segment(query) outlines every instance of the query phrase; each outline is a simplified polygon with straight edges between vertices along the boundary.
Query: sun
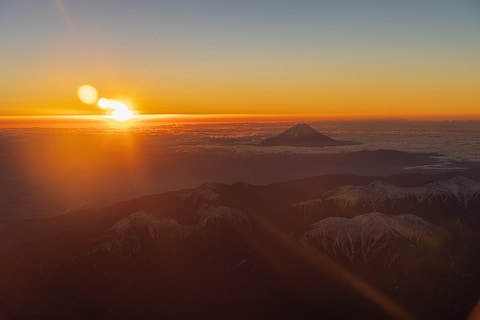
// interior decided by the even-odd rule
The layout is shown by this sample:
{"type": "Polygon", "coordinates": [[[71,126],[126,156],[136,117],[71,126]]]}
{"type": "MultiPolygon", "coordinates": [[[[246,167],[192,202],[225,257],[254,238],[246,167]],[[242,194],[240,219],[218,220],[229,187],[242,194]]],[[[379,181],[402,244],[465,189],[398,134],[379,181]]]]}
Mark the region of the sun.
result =
{"type": "Polygon", "coordinates": [[[77,94],[79,98],[83,103],[88,104],[92,104],[97,103],[98,107],[103,109],[107,109],[112,110],[110,118],[121,122],[126,121],[133,118],[138,117],[134,115],[134,111],[132,111],[126,103],[122,102],[112,99],[100,98],[97,102],[98,96],[97,90],[93,87],[89,85],[83,85],[78,88],[77,94]]]}
{"type": "Polygon", "coordinates": [[[98,102],[98,106],[104,109],[112,109],[111,118],[118,121],[125,121],[134,118],[134,114],[132,110],[130,110],[128,106],[124,103],[116,100],[110,99],[101,98],[98,102]]]}
{"type": "Polygon", "coordinates": [[[133,112],[130,110],[125,110],[121,109],[123,110],[117,110],[113,111],[111,115],[112,119],[122,122],[133,118],[133,112]]]}

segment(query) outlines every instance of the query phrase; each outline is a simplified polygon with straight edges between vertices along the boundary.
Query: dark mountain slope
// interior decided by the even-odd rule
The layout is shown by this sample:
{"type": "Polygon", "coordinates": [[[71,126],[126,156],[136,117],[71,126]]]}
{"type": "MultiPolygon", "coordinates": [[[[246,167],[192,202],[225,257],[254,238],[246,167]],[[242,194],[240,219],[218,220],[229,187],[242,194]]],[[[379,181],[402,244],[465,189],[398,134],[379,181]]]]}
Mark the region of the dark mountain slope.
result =
{"type": "Polygon", "coordinates": [[[360,144],[354,142],[334,140],[322,134],[308,125],[306,124],[298,124],[275,136],[264,139],[260,144],[262,146],[287,146],[310,147],[315,147],[336,146],[345,145],[360,144]]]}
{"type": "Polygon", "coordinates": [[[426,183],[430,179],[423,176],[394,176],[386,179],[417,186],[402,187],[380,182],[374,178],[349,175],[329,175],[271,185],[257,186],[244,183],[203,185],[196,188],[148,196],[102,208],[90,209],[51,218],[25,222],[1,235],[3,241],[15,236],[23,238],[23,242],[0,254],[0,307],[7,316],[16,319],[155,319],[159,318],[260,319],[316,319],[320,317],[342,319],[360,318],[381,319],[389,317],[407,319],[411,313],[421,318],[464,319],[478,298],[480,278],[478,225],[471,218],[480,210],[478,181],[460,177],[426,183]],[[412,202],[420,201],[422,210],[414,212],[412,202]],[[431,217],[443,206],[447,206],[440,217],[431,217]],[[379,300],[390,301],[392,308],[377,304],[379,300]],[[372,213],[372,200],[377,211],[372,213]]]}

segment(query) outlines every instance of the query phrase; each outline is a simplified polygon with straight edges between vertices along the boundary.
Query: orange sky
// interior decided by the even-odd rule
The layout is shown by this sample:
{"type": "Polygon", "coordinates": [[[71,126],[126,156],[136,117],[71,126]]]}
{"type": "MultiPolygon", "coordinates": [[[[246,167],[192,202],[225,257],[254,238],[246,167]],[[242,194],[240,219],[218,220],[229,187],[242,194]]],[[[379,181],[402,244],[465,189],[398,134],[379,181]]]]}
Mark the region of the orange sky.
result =
{"type": "Polygon", "coordinates": [[[59,1],[43,2],[28,0],[5,6],[0,21],[0,36],[8,40],[0,45],[2,75],[0,79],[0,115],[44,115],[105,114],[105,110],[79,102],[76,92],[79,85],[90,84],[97,88],[100,97],[124,100],[140,114],[182,114],[229,113],[347,115],[357,114],[363,117],[400,116],[462,117],[468,118],[480,116],[480,45],[476,37],[480,32],[480,10],[469,1],[460,1],[454,5],[440,0],[437,11],[408,1],[403,5],[389,5],[369,4],[375,15],[366,10],[360,12],[353,1],[345,1],[349,6],[341,7],[305,1],[310,7],[279,5],[272,10],[262,6],[255,9],[250,1],[235,8],[210,0],[200,7],[185,3],[166,7],[164,1],[137,6],[129,1],[119,4],[109,0],[101,4],[89,0],[78,4],[59,1]]]}

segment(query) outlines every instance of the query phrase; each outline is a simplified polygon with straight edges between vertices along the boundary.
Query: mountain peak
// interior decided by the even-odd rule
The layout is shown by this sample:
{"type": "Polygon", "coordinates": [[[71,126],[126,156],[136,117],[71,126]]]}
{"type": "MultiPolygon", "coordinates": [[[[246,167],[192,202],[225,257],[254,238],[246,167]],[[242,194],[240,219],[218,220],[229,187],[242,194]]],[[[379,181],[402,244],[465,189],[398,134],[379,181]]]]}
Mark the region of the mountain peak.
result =
{"type": "Polygon", "coordinates": [[[322,134],[307,124],[305,123],[300,123],[288,129],[281,134],[285,136],[298,137],[321,137],[329,141],[333,141],[333,139],[329,138],[326,136],[322,134]]]}
{"type": "Polygon", "coordinates": [[[319,132],[307,124],[305,123],[295,124],[294,126],[275,136],[266,139],[261,142],[261,146],[289,146],[310,147],[314,147],[333,146],[354,144],[356,143],[345,141],[340,141],[332,139],[319,132]]]}

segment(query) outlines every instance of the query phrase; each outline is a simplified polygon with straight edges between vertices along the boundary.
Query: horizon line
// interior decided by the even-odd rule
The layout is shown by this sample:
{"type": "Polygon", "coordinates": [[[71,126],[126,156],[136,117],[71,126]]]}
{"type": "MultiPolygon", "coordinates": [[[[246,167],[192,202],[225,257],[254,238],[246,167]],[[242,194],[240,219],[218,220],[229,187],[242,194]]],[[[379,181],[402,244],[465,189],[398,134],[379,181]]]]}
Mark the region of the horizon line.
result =
{"type": "MultiPolygon", "coordinates": [[[[315,114],[309,113],[299,114],[291,113],[293,114],[263,113],[193,113],[163,114],[137,114],[135,118],[130,120],[148,120],[152,119],[161,120],[166,120],[176,118],[182,118],[186,119],[190,118],[202,118],[202,120],[219,121],[231,119],[241,120],[242,118],[247,119],[267,120],[271,119],[280,120],[292,120],[301,118],[305,119],[320,120],[359,121],[380,120],[389,121],[387,120],[420,121],[453,121],[457,120],[464,121],[480,120],[480,114],[386,114],[332,113],[315,114]]],[[[55,114],[49,115],[45,114],[41,115],[25,114],[27,115],[0,115],[0,120],[32,120],[63,119],[82,120],[86,119],[95,120],[111,120],[108,115],[96,114],[55,114]]]]}

